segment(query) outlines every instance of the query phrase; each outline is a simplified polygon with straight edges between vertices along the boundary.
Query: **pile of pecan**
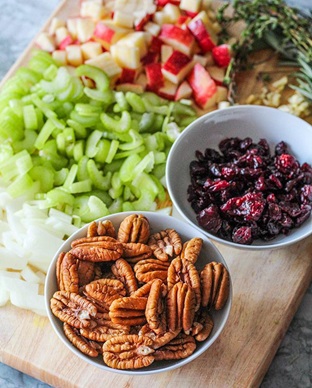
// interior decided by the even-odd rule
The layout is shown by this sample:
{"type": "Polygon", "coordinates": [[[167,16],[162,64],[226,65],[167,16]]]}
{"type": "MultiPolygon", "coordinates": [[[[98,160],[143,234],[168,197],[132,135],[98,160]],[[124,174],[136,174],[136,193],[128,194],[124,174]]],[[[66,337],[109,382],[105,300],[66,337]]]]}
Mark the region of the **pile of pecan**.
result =
{"type": "Polygon", "coordinates": [[[124,369],[135,369],[145,367],[158,360],[175,360],[185,358],[192,354],[196,348],[197,341],[203,341],[209,337],[214,325],[210,311],[222,309],[228,299],[230,283],[228,271],[222,263],[212,261],[199,270],[195,265],[203,244],[202,239],[196,237],[183,243],[179,234],[173,229],[165,229],[152,234],[149,221],[143,214],[133,214],[123,219],[117,231],[110,220],[89,224],[86,237],[73,240],[69,251],[60,253],[57,261],[56,270],[57,281],[59,290],[54,293],[50,304],[53,314],[63,322],[64,333],[72,344],[85,354],[91,357],[102,355],[105,364],[111,368],[124,369]]]}

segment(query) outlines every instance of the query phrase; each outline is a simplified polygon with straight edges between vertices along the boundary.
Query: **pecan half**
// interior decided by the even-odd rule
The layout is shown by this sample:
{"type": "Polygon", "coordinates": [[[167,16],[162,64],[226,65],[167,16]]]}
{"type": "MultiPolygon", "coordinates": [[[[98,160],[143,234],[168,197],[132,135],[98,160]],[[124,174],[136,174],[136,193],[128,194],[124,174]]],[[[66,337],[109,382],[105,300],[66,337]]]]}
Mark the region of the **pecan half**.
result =
{"type": "Polygon", "coordinates": [[[94,221],[89,224],[87,232],[87,237],[104,236],[108,236],[112,237],[116,239],[117,235],[115,228],[113,224],[110,220],[103,220],[105,221],[100,221],[98,222],[94,221]]]}
{"type": "Polygon", "coordinates": [[[135,264],[134,268],[135,274],[137,278],[140,282],[146,283],[157,278],[160,279],[165,283],[167,279],[167,275],[169,264],[169,262],[163,262],[159,260],[155,259],[146,259],[142,260],[135,264]]]}
{"type": "Polygon", "coordinates": [[[165,304],[166,287],[161,279],[155,279],[151,285],[150,292],[147,301],[145,313],[146,319],[150,327],[156,334],[160,334],[166,332],[166,302],[165,304]]]}
{"type": "Polygon", "coordinates": [[[63,322],[65,322],[74,327],[79,328],[90,327],[95,323],[93,319],[97,314],[97,310],[95,306],[89,301],[83,297],[78,294],[72,293],[65,291],[58,291],[54,293],[54,294],[50,302],[50,306],[52,311],[55,316],[59,318],[63,322]]]}
{"type": "Polygon", "coordinates": [[[96,275],[95,263],[90,261],[88,261],[78,260],[78,271],[79,287],[84,286],[89,283],[93,281],[96,275]]]}
{"type": "Polygon", "coordinates": [[[162,360],[174,360],[183,359],[189,356],[194,352],[196,348],[196,344],[194,339],[192,336],[181,333],[180,335],[175,338],[165,345],[155,351],[153,355],[155,359],[159,361],[162,360]]]}
{"type": "Polygon", "coordinates": [[[121,223],[118,230],[118,235],[117,239],[125,244],[130,242],[135,243],[141,243],[145,244],[147,242],[150,235],[150,227],[148,219],[144,216],[140,214],[132,214],[134,215],[127,216],[121,223]]]}
{"type": "Polygon", "coordinates": [[[104,278],[106,279],[99,279],[92,282],[85,286],[83,292],[86,297],[97,307],[98,311],[107,312],[112,302],[116,299],[126,296],[126,289],[121,281],[114,279],[110,279],[104,278]]]}
{"type": "Polygon", "coordinates": [[[98,326],[92,329],[84,328],[86,329],[80,329],[80,334],[84,337],[91,340],[99,342],[104,342],[110,339],[115,336],[124,335],[129,334],[130,330],[130,326],[116,324],[109,320],[105,321],[103,321],[101,326],[98,326]]]}
{"type": "Polygon", "coordinates": [[[181,252],[180,256],[183,260],[184,259],[191,261],[194,264],[197,260],[199,256],[203,244],[203,240],[201,238],[195,237],[188,241],[183,244],[182,252],[181,252]]]}
{"type": "Polygon", "coordinates": [[[181,238],[177,232],[173,229],[166,229],[151,235],[148,241],[148,245],[150,246],[153,251],[154,256],[158,259],[162,261],[167,261],[175,257],[181,253],[182,249],[182,242],[181,238]]]}
{"type": "Polygon", "coordinates": [[[143,260],[151,257],[152,255],[152,250],[148,245],[140,243],[123,243],[123,256],[129,263],[134,264],[141,260],[143,260]]]}
{"type": "Polygon", "coordinates": [[[92,341],[89,341],[85,338],[80,335],[78,329],[75,328],[66,323],[63,324],[63,329],[64,333],[71,343],[83,353],[91,357],[97,357],[101,351],[101,345],[96,343],[92,341]]]}
{"type": "Polygon", "coordinates": [[[56,273],[58,286],[59,290],[64,291],[72,292],[77,294],[79,290],[78,264],[77,258],[70,253],[61,252],[57,259],[56,266],[56,273]]]}
{"type": "Polygon", "coordinates": [[[131,296],[134,297],[145,297],[147,298],[150,292],[150,289],[152,284],[154,280],[152,280],[144,284],[134,292],[131,296]]]}
{"type": "Polygon", "coordinates": [[[112,266],[111,269],[114,276],[124,284],[127,294],[128,295],[130,295],[134,293],[138,288],[138,286],[136,278],[132,268],[130,264],[125,260],[121,258],[122,259],[118,259],[112,266]]]}
{"type": "Polygon", "coordinates": [[[145,311],[147,300],[147,298],[141,297],[122,297],[124,298],[117,299],[111,304],[109,312],[109,316],[113,323],[122,324],[131,326],[138,325],[146,324],[145,311]]]}
{"type": "Polygon", "coordinates": [[[167,298],[167,317],[168,327],[170,331],[174,331],[183,329],[186,334],[190,333],[193,324],[195,313],[195,295],[193,290],[188,284],[179,282],[174,285],[168,293],[167,298]]]}
{"type": "Polygon", "coordinates": [[[168,276],[167,281],[168,287],[168,291],[178,282],[186,283],[192,288],[195,294],[196,305],[195,306],[195,312],[199,309],[201,301],[201,291],[200,276],[194,264],[187,260],[176,257],[171,263],[168,269],[168,276]]]}
{"type": "Polygon", "coordinates": [[[153,342],[150,338],[132,334],[134,335],[125,335],[114,337],[103,344],[103,357],[104,361],[109,367],[117,369],[136,369],[146,367],[152,364],[154,360],[152,353],[156,352],[152,349],[153,342]]]}
{"type": "Polygon", "coordinates": [[[142,336],[146,336],[152,339],[153,341],[153,349],[157,349],[165,345],[178,335],[180,332],[179,328],[175,331],[167,331],[163,333],[159,334],[157,334],[152,330],[148,324],[145,324],[140,330],[138,334],[138,335],[142,336]]]}
{"type": "Polygon", "coordinates": [[[225,266],[221,263],[216,262],[212,262],[205,265],[200,274],[202,299],[201,304],[204,307],[214,308],[215,310],[219,310],[223,308],[228,298],[229,294],[230,283],[229,276],[228,272],[225,266]]]}
{"type": "Polygon", "coordinates": [[[90,261],[94,262],[109,261],[114,261],[118,259],[122,256],[123,251],[123,247],[121,243],[114,239],[108,236],[98,236],[96,237],[87,237],[75,240],[72,243],[72,248],[70,252],[75,256],[82,260],[90,261]]]}
{"type": "Polygon", "coordinates": [[[197,341],[201,342],[207,339],[211,333],[213,328],[214,324],[212,317],[208,314],[207,310],[203,309],[200,312],[199,316],[194,323],[195,326],[196,322],[200,327],[200,329],[195,332],[194,332],[192,328],[192,334],[195,338],[197,341]]]}

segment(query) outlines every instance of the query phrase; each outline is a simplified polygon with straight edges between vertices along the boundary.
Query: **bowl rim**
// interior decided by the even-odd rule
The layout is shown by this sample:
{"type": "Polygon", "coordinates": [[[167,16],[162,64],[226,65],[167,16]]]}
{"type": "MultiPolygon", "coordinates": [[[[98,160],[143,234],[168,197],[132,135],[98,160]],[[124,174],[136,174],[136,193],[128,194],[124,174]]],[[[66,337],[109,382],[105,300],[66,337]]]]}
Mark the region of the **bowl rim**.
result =
{"type": "Polygon", "coordinates": [[[194,127],[209,119],[222,114],[224,110],[229,113],[239,111],[263,111],[270,112],[270,114],[278,115],[292,118],[292,120],[297,121],[301,126],[304,125],[307,130],[311,131],[311,137],[312,135],[312,125],[301,118],[273,107],[246,104],[244,105],[239,105],[233,106],[223,109],[211,111],[199,117],[186,127],[172,146],[167,157],[166,172],[166,184],[169,195],[173,203],[173,206],[185,221],[192,225],[198,230],[204,234],[210,239],[225,246],[231,247],[236,249],[260,251],[261,250],[270,250],[287,247],[288,246],[296,243],[308,237],[312,234],[312,214],[310,215],[311,229],[288,241],[280,241],[273,243],[271,242],[263,243],[263,245],[254,244],[248,245],[238,244],[221,238],[208,232],[188,218],[184,211],[183,207],[178,204],[173,193],[173,185],[170,179],[170,171],[173,155],[178,145],[178,140],[182,140],[187,137],[194,127]]]}
{"type": "MultiPolygon", "coordinates": [[[[158,369],[146,370],[145,368],[132,370],[121,370],[108,367],[105,363],[99,364],[76,348],[70,342],[60,330],[57,326],[58,318],[53,315],[50,308],[50,298],[56,290],[50,290],[50,281],[56,278],[56,262],[59,255],[63,250],[63,247],[79,236],[86,232],[90,222],[81,227],[62,243],[51,261],[47,272],[44,290],[44,298],[48,319],[53,329],[57,336],[66,347],[80,358],[89,364],[103,370],[119,374],[138,376],[139,375],[149,375],[167,372],[178,368],[190,363],[211,347],[222,332],[228,321],[232,309],[233,299],[233,284],[231,274],[227,263],[220,251],[204,234],[182,219],[159,212],[145,211],[126,211],[112,214],[96,219],[96,222],[109,219],[123,217],[133,214],[143,214],[147,217],[166,218],[173,218],[175,222],[179,224],[181,228],[186,226],[191,229],[194,229],[194,233],[200,234],[206,244],[215,252],[217,257],[208,261],[215,261],[222,262],[226,267],[229,273],[230,287],[229,295],[224,313],[224,317],[220,325],[213,338],[209,339],[209,346],[203,346],[185,359],[178,360],[172,365],[165,366],[161,365],[158,369]]],[[[160,362],[165,364],[165,361],[160,362]]]]}

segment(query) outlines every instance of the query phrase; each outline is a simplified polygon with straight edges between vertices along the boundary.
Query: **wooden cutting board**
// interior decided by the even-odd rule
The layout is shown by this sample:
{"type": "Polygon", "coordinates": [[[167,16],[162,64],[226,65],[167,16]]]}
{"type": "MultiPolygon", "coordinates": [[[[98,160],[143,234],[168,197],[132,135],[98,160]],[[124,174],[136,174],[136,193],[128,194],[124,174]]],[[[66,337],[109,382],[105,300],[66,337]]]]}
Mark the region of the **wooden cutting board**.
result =
{"type": "MultiPolygon", "coordinates": [[[[163,374],[136,377],[108,372],[92,367],[70,352],[54,333],[48,319],[10,305],[0,308],[1,333],[0,338],[0,361],[56,387],[92,387],[96,386],[138,388],[147,387],[178,387],[182,388],[197,387],[254,387],[259,386],[298,307],[312,279],[312,237],[284,249],[258,252],[229,248],[216,244],[228,263],[232,277],[234,294],[233,305],[227,325],[219,338],[210,349],[186,366],[163,374]]],[[[251,74],[241,74],[241,83],[246,79],[245,85],[240,91],[240,101],[244,102],[251,91],[259,90],[259,83],[256,79],[255,72],[270,70],[274,64],[275,58],[272,63],[265,62],[251,74]]],[[[63,1],[52,16],[66,17],[77,14],[79,0],[63,1]]],[[[27,62],[32,44],[8,74],[6,78],[12,75],[17,68],[27,62]]]]}

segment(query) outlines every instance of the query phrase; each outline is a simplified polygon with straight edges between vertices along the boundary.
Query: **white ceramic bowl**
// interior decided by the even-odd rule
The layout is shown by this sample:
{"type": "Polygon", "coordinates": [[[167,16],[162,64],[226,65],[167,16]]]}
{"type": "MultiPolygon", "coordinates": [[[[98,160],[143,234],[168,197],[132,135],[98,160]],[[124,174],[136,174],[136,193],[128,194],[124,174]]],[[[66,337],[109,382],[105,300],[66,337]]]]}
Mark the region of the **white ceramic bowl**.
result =
{"type": "MultiPolygon", "coordinates": [[[[71,243],[74,239],[86,236],[87,228],[87,224],[67,239],[60,248],[53,259],[48,270],[45,286],[45,300],[48,317],[51,323],[53,328],[60,339],[71,351],[88,363],[92,365],[108,371],[124,374],[137,375],[151,374],[168,371],[182,366],[190,362],[196,358],[210,347],[221,333],[228,319],[232,301],[232,285],[230,281],[230,291],[228,300],[222,310],[210,312],[214,322],[214,327],[208,339],[205,341],[198,343],[195,352],[187,358],[175,361],[158,361],[153,363],[148,367],[135,370],[119,370],[110,368],[104,364],[102,357],[92,358],[85,355],[72,345],[64,334],[61,321],[52,314],[50,307],[50,300],[57,289],[56,274],[56,261],[61,251],[70,251],[71,243]]],[[[228,268],[221,254],[213,244],[200,231],[188,224],[174,217],[160,213],[148,212],[135,212],[137,214],[143,214],[149,219],[152,234],[165,228],[174,228],[180,235],[183,242],[195,237],[201,237],[204,241],[200,256],[196,263],[196,267],[200,269],[209,262],[214,261],[221,262],[228,268]]],[[[133,212],[124,212],[101,218],[100,220],[109,219],[113,222],[115,228],[118,228],[122,220],[133,212]]]]}
{"type": "Polygon", "coordinates": [[[199,118],[188,126],[177,139],[171,149],[167,161],[166,177],[168,190],[175,208],[185,220],[207,236],[217,242],[241,249],[269,249],[285,247],[309,236],[312,232],[312,216],[298,228],[292,230],[288,236],[280,235],[275,239],[268,242],[257,240],[250,245],[237,244],[220,238],[204,230],[197,222],[196,215],[187,199],[187,189],[190,183],[189,165],[191,161],[195,159],[195,150],[204,152],[207,147],[219,150],[218,145],[223,138],[236,137],[241,138],[250,137],[256,142],[263,138],[268,141],[272,151],[277,143],[284,140],[288,145],[290,150],[300,163],[306,162],[312,165],[312,126],[305,121],[292,115],[273,108],[258,106],[237,106],[209,113],[199,118]]]}

